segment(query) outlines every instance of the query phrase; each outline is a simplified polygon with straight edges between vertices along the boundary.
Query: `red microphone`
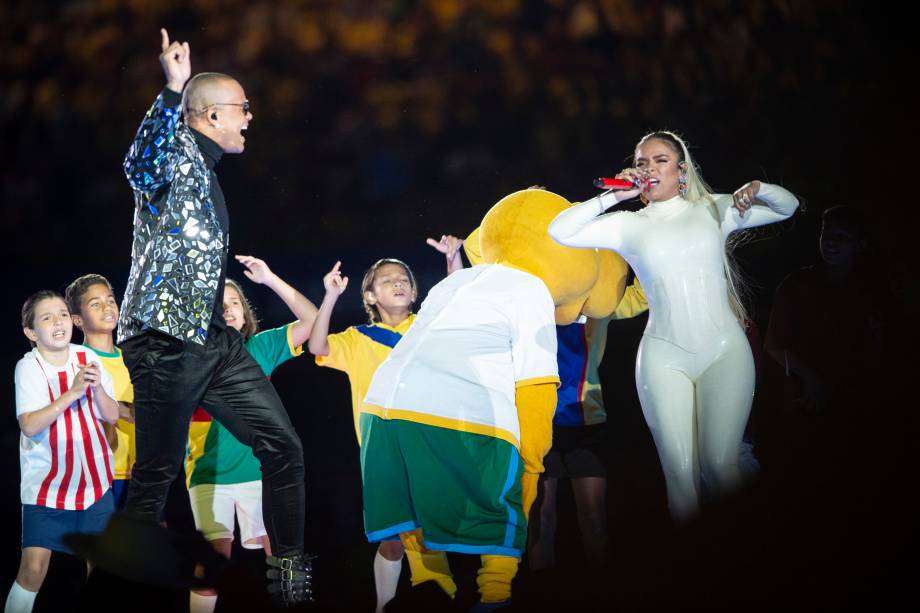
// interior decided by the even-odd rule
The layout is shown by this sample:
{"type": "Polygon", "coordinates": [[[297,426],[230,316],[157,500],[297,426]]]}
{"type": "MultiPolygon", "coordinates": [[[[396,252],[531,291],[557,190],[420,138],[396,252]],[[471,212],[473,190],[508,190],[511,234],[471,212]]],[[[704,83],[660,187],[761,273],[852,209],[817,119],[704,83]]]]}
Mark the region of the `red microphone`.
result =
{"type": "Polygon", "coordinates": [[[598,177],[593,182],[594,186],[601,189],[626,190],[636,189],[643,187],[642,182],[635,180],[605,177],[598,177]]]}

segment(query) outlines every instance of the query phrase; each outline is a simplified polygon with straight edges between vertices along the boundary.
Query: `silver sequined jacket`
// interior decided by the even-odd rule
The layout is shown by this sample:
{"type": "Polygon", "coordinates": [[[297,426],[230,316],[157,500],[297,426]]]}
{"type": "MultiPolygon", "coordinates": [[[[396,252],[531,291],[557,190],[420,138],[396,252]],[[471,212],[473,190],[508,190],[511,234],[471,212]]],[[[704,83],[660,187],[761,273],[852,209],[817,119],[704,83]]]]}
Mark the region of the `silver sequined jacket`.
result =
{"type": "Polygon", "coordinates": [[[210,199],[210,174],[191,131],[180,119],[180,106],[167,106],[161,93],[147,113],[125,158],[124,170],[134,192],[135,210],[131,269],[119,319],[118,343],[149,329],[157,330],[184,341],[204,344],[212,315],[227,244],[218,218],[210,199]]]}

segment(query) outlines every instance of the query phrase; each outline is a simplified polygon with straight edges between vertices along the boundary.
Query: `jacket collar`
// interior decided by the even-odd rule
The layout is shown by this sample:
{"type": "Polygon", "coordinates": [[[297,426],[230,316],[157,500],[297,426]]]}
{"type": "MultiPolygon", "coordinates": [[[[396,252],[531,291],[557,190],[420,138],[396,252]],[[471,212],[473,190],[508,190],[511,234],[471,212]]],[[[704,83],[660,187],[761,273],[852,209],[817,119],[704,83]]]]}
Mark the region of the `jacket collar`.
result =
{"type": "Polygon", "coordinates": [[[201,152],[206,165],[209,170],[213,170],[223,155],[223,151],[218,143],[193,128],[189,128],[194,137],[201,152]]]}

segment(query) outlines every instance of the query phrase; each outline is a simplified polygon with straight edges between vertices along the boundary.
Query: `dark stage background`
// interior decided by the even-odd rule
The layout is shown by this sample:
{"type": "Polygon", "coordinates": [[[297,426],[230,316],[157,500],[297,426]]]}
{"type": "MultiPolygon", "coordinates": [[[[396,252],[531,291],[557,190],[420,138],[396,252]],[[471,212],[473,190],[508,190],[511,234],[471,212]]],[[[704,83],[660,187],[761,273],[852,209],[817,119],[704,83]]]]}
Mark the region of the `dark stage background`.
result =
{"type": "MultiPolygon", "coordinates": [[[[16,423],[13,417],[12,367],[28,347],[18,324],[24,297],[41,288],[62,289],[80,273],[106,274],[122,295],[129,265],[133,200],[120,166],[138,123],[164,83],[158,57],[161,26],[191,45],[192,72],[217,70],[236,76],[245,87],[254,115],[243,156],[226,156],[218,168],[231,216],[231,253],[256,255],[317,303],[322,299],[321,277],[338,258],[352,281],[333,318],[334,330],[362,321],[359,276],[377,257],[399,257],[414,266],[423,294],[443,276],[443,258],[423,243],[446,232],[465,236],[493,203],[510,192],[538,183],[575,201],[594,195],[590,179],[625,167],[635,142],[650,129],[670,128],[686,136],[709,184],[727,192],[754,178],[781,184],[799,195],[803,209],[789,222],[756,232],[736,254],[752,282],[751,308],[762,333],[766,328],[773,289],[786,274],[815,260],[820,212],[844,203],[866,211],[878,286],[897,295],[910,315],[916,191],[915,66],[906,20],[874,3],[790,0],[651,2],[629,0],[245,1],[109,1],[3,3],[0,42],[0,101],[3,294],[0,394],[7,406],[0,448],[5,465],[0,538],[0,593],[14,579],[18,561],[19,516],[16,423]]],[[[730,593],[736,606],[882,604],[904,595],[902,553],[916,549],[916,520],[901,502],[905,481],[916,402],[906,390],[913,373],[908,361],[896,362],[880,384],[879,404],[894,398],[901,412],[866,424],[866,443],[841,463],[816,464],[787,452],[796,433],[783,430],[767,389],[759,391],[756,415],[763,420],[764,484],[688,533],[670,533],[660,467],[636,398],[632,376],[635,351],[646,319],[613,323],[602,371],[613,455],[608,500],[614,571],[590,596],[610,605],[714,604],[730,593]]],[[[304,442],[308,471],[307,544],[322,555],[325,587],[340,603],[366,605],[373,599],[372,547],[363,542],[358,459],[346,378],[302,358],[283,367],[272,377],[304,442]]],[[[288,322],[289,314],[272,293],[243,280],[266,328],[288,322]]],[[[578,561],[577,530],[561,527],[561,566],[572,570],[578,561]]],[[[175,491],[168,510],[172,526],[191,528],[185,493],[175,491]]],[[[895,322],[912,339],[914,325],[906,319],[895,322]]],[[[244,278],[234,261],[229,276],[244,278]]]]}

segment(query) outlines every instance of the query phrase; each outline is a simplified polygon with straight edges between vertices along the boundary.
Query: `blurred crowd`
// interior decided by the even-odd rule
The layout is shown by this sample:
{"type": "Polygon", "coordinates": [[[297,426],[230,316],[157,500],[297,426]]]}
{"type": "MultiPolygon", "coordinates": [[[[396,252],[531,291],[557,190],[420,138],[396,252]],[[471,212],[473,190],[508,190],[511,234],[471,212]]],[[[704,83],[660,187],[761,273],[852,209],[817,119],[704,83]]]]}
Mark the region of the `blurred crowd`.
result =
{"type": "MultiPolygon", "coordinates": [[[[866,97],[851,63],[869,66],[873,33],[853,3],[770,0],[736,3],[709,0],[691,3],[614,0],[251,1],[103,1],[7,3],[0,41],[0,123],[3,133],[2,197],[6,220],[15,225],[40,222],[60,233],[81,229],[80,214],[59,214],[62,202],[88,216],[125,204],[125,216],[112,221],[124,228],[131,214],[120,164],[139,116],[162,86],[161,72],[152,59],[163,25],[178,39],[191,41],[193,69],[224,71],[240,78],[250,97],[255,115],[246,162],[235,169],[235,222],[264,242],[273,238],[280,217],[293,236],[309,236],[313,244],[363,244],[368,234],[350,221],[361,214],[397,240],[409,240],[437,225],[447,208],[466,230],[501,194],[539,182],[577,199],[590,192],[592,174],[617,170],[640,133],[659,126],[677,129],[702,148],[703,168],[720,168],[716,183],[735,184],[746,167],[733,155],[721,160],[725,148],[747,147],[741,160],[773,166],[796,144],[783,136],[809,126],[808,113],[796,120],[779,101],[812,97],[866,97]],[[402,214],[377,217],[376,208],[397,203],[402,214]],[[277,216],[260,216],[255,205],[269,200],[277,216]],[[780,132],[767,128],[781,119],[791,125],[780,132]]],[[[802,102],[827,113],[819,101],[802,102]]]]}

